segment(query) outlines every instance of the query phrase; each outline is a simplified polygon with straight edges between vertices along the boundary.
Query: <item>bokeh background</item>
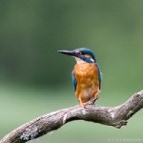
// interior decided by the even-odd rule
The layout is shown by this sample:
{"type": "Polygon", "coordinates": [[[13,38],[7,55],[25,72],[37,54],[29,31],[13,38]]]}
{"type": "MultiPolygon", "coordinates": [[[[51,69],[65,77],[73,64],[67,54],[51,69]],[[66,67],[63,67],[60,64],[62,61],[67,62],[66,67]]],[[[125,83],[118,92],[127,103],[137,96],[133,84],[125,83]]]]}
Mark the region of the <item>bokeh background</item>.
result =
{"type": "MultiPolygon", "coordinates": [[[[130,97],[133,93],[143,89],[143,80],[142,76],[143,72],[143,0],[137,0],[69,0],[20,0],[10,1],[2,0],[0,3],[0,117],[0,138],[27,121],[47,113],[64,108],[76,105],[78,102],[75,97],[71,81],[71,72],[75,63],[74,59],[57,53],[57,49],[72,49],[80,47],[89,47],[95,52],[99,65],[103,75],[102,90],[97,104],[103,106],[115,106],[121,104],[130,97]]],[[[37,140],[41,143],[71,143],[76,142],[80,143],[91,142],[100,142],[104,143],[111,142],[143,142],[142,132],[143,128],[142,121],[143,117],[142,110],[129,120],[128,126],[124,127],[120,129],[82,121],[75,121],[64,126],[60,129],[44,136],[37,140]]]]}

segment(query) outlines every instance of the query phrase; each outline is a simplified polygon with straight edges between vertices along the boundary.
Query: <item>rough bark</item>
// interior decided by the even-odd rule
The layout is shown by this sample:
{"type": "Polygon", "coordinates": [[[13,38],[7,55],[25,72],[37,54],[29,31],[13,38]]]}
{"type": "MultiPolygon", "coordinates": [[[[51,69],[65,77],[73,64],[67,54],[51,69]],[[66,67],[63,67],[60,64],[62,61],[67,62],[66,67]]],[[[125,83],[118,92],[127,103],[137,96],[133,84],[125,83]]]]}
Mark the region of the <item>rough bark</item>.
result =
{"type": "Polygon", "coordinates": [[[114,107],[103,107],[95,105],[87,105],[86,108],[85,108],[78,106],[62,109],[58,111],[47,114],[37,118],[19,127],[8,134],[0,140],[0,143],[24,143],[28,141],[39,137],[47,133],[58,129],[62,126],[69,122],[76,120],[83,120],[106,125],[112,126],[117,128],[121,128],[123,126],[127,125],[127,120],[133,116],[136,113],[143,107],[143,90],[138,92],[133,95],[124,103],[118,106],[114,107]]]}

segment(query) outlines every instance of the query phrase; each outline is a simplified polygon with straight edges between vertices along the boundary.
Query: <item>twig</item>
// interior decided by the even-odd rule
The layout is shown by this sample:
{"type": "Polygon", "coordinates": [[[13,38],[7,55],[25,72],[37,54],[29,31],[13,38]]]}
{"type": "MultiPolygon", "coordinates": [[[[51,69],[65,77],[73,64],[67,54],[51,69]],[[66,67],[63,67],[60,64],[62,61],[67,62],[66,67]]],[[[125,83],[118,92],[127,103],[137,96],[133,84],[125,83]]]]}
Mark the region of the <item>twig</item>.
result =
{"type": "Polygon", "coordinates": [[[71,107],[47,114],[37,118],[25,124],[14,130],[7,135],[2,139],[1,138],[0,143],[24,143],[28,141],[39,137],[47,133],[58,129],[65,124],[74,120],[83,120],[106,125],[112,126],[117,128],[121,128],[121,127],[126,125],[127,124],[127,120],[131,117],[143,107],[143,90],[141,90],[133,95],[124,103],[119,106],[113,107],[103,107],[95,105],[87,105],[86,108],[85,108],[78,106],[71,107]]]}

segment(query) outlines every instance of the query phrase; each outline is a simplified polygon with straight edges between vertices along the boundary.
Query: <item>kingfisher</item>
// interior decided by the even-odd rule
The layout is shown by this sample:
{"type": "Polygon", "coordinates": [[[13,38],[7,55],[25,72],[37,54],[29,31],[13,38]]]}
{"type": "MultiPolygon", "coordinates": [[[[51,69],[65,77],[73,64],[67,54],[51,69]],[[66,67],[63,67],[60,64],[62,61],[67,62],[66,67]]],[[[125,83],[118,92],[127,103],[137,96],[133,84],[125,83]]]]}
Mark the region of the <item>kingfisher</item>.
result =
{"type": "Polygon", "coordinates": [[[75,58],[76,62],[76,63],[72,72],[72,82],[74,87],[75,93],[76,96],[79,101],[79,102],[82,107],[86,107],[87,104],[91,103],[93,104],[98,98],[100,92],[101,86],[101,73],[95,56],[93,51],[92,50],[88,48],[87,48],[84,47],[73,50],[58,50],[58,52],[75,58]]]}

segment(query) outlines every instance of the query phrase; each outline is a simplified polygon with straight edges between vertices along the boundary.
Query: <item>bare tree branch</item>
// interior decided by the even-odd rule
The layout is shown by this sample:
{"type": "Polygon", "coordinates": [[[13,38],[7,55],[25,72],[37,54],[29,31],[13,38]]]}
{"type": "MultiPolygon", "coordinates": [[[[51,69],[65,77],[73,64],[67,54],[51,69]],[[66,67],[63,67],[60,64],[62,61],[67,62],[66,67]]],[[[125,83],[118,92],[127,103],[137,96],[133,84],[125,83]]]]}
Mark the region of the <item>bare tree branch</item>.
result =
{"type": "Polygon", "coordinates": [[[25,124],[14,130],[7,135],[2,139],[1,138],[0,143],[24,143],[28,141],[39,137],[47,133],[58,129],[65,124],[71,121],[76,120],[83,120],[106,125],[112,126],[117,128],[121,128],[123,126],[127,124],[127,120],[131,117],[143,107],[143,90],[140,91],[136,93],[124,103],[119,106],[113,107],[102,107],[95,105],[87,105],[86,108],[80,107],[81,106],[76,106],[64,109],[44,115],[33,120],[25,124]]]}

